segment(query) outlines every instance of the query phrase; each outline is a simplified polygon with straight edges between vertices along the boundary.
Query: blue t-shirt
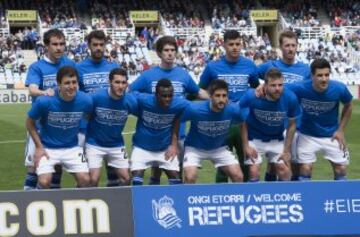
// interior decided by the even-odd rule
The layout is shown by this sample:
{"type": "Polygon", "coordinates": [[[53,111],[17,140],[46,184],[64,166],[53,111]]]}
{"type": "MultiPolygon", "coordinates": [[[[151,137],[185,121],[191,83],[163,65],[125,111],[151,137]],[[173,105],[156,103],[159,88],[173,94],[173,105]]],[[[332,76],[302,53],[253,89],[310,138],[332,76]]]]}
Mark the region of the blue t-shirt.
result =
{"type": "Polygon", "coordinates": [[[65,101],[59,96],[58,92],[53,96],[41,96],[37,99],[28,113],[28,115],[31,119],[36,120],[40,119],[41,128],[40,133],[41,141],[44,147],[51,148],[70,148],[78,145],[78,140],[77,136],[80,126],[80,122],[84,115],[89,115],[92,110],[92,101],[89,96],[82,92],[78,91],[75,97],[72,101],[65,101]]]}
{"type": "Polygon", "coordinates": [[[301,62],[296,62],[293,64],[286,64],[280,59],[278,60],[271,60],[260,65],[259,66],[259,77],[263,79],[265,78],[265,75],[267,71],[271,68],[275,68],[279,69],[282,73],[284,78],[284,84],[288,84],[292,83],[299,82],[306,80],[311,80],[311,74],[309,65],[305,64],[301,62]]]}
{"type": "Polygon", "coordinates": [[[154,94],[155,92],[157,82],[161,79],[168,79],[171,81],[174,88],[174,93],[176,96],[185,97],[186,94],[196,94],[199,92],[199,88],[186,70],[182,67],[176,66],[170,69],[164,69],[159,66],[157,66],[143,72],[134,82],[129,85],[129,89],[132,91],[137,91],[143,93],[150,93],[154,94]]]}
{"type": "MultiPolygon", "coordinates": [[[[136,91],[144,93],[148,93],[155,94],[156,85],[159,80],[164,78],[169,79],[172,83],[174,90],[174,95],[184,98],[188,94],[198,94],[200,89],[199,88],[186,70],[182,67],[176,66],[171,69],[164,69],[159,66],[157,66],[143,72],[134,82],[129,85],[129,89],[132,91],[136,91]]],[[[180,127],[179,135],[182,140],[185,136],[186,124],[182,123],[180,127]]]]}
{"type": "Polygon", "coordinates": [[[122,134],[123,129],[126,123],[129,112],[134,114],[137,110],[137,101],[135,97],[129,93],[125,93],[123,97],[117,100],[113,99],[109,94],[108,89],[101,89],[96,92],[91,94],[93,102],[93,109],[86,136],[86,142],[90,144],[105,147],[119,147],[124,146],[124,142],[122,134]]]}
{"type": "Polygon", "coordinates": [[[350,103],[353,97],[345,84],[330,79],[328,87],[324,92],[319,92],[315,91],[312,85],[312,81],[307,81],[303,83],[297,83],[288,85],[288,88],[292,90],[297,96],[303,112],[299,131],[304,134],[316,137],[331,137],[338,128],[339,124],[338,118],[339,106],[339,102],[346,104],[350,103]]]}
{"type": "Polygon", "coordinates": [[[175,118],[179,118],[182,113],[189,104],[188,101],[179,97],[174,97],[169,107],[165,109],[159,106],[154,94],[136,94],[137,99],[138,103],[138,118],[136,126],[136,131],[133,137],[133,145],[144,149],[150,151],[164,151],[171,143],[171,136],[173,127],[173,123],[175,118]]]}
{"type": "Polygon", "coordinates": [[[185,110],[181,120],[190,120],[191,122],[190,130],[188,134],[185,139],[185,146],[189,146],[200,149],[207,150],[217,149],[218,148],[226,145],[226,139],[228,136],[229,130],[231,125],[235,123],[240,123],[244,122],[244,117],[238,105],[234,103],[229,104],[225,106],[223,110],[219,112],[214,112],[210,107],[210,101],[210,100],[193,103],[185,110]]]}
{"type": "Polygon", "coordinates": [[[51,63],[43,59],[40,60],[34,63],[30,66],[28,71],[26,80],[25,85],[28,86],[32,84],[38,85],[39,90],[45,90],[51,88],[56,88],[57,86],[56,75],[59,69],[65,66],[71,66],[75,67],[75,63],[71,60],[64,56],[64,57],[60,58],[59,62],[57,63],[51,63]]]}
{"type": "Polygon", "coordinates": [[[259,139],[264,141],[268,141],[274,139],[283,140],[284,125],[288,118],[294,118],[300,115],[301,111],[296,95],[285,87],[283,93],[278,100],[274,101],[269,100],[265,98],[258,98],[255,94],[255,90],[252,89],[247,91],[240,101],[241,108],[245,107],[249,107],[249,114],[246,121],[248,126],[248,134],[249,140],[255,139],[259,139]]]}
{"type": "Polygon", "coordinates": [[[90,58],[88,58],[77,64],[77,68],[79,75],[79,85],[81,90],[87,93],[95,91],[102,88],[109,88],[109,74],[112,69],[119,68],[118,64],[113,62],[109,62],[105,59],[103,59],[99,62],[95,62],[90,58]]]}
{"type": "Polygon", "coordinates": [[[241,56],[237,62],[228,62],[224,56],[220,60],[211,62],[207,65],[200,78],[200,85],[206,88],[209,86],[210,82],[214,80],[219,79],[223,80],[227,82],[229,86],[229,99],[234,102],[237,102],[249,88],[249,84],[258,84],[258,71],[256,65],[250,60],[246,58],[241,56]]]}

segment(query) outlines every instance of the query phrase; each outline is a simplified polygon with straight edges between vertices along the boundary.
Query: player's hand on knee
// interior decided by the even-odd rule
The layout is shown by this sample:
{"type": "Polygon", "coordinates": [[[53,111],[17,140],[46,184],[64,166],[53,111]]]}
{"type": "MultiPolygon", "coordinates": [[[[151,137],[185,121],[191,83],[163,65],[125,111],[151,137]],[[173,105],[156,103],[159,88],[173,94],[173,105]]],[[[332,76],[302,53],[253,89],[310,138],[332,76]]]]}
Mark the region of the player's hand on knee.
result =
{"type": "Polygon", "coordinates": [[[35,151],[35,155],[34,153],[33,159],[35,167],[38,167],[40,161],[42,157],[46,157],[44,158],[49,159],[49,155],[48,154],[45,150],[46,149],[40,148],[36,148],[35,151]]]}
{"type": "Polygon", "coordinates": [[[345,150],[346,148],[346,144],[344,134],[344,132],[342,131],[337,130],[333,135],[331,140],[334,141],[332,140],[337,140],[339,144],[339,148],[342,150],[345,150]]]}
{"type": "Polygon", "coordinates": [[[178,151],[177,148],[178,147],[174,145],[170,145],[165,153],[165,160],[170,160],[170,161],[174,159],[177,155],[178,151]]]}
{"type": "Polygon", "coordinates": [[[278,159],[278,161],[283,160],[283,161],[286,166],[290,166],[291,154],[291,152],[289,151],[284,151],[280,156],[278,159]]]}
{"type": "Polygon", "coordinates": [[[246,159],[251,159],[252,163],[256,164],[254,163],[256,163],[257,156],[258,158],[258,154],[256,150],[257,149],[252,148],[254,147],[248,146],[244,148],[245,152],[245,155],[246,159]]]}

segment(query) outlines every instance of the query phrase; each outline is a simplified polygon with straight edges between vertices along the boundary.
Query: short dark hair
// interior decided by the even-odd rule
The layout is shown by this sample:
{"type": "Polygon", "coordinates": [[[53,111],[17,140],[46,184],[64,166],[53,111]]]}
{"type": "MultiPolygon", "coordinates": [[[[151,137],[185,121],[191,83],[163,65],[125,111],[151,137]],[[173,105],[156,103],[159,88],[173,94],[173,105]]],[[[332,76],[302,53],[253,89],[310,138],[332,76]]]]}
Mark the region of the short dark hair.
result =
{"type": "Polygon", "coordinates": [[[319,58],[321,59],[316,59],[311,63],[310,67],[312,75],[315,75],[316,70],[319,69],[329,68],[329,70],[331,70],[331,66],[329,62],[325,59],[323,58],[319,58]]]}
{"type": "Polygon", "coordinates": [[[238,31],[234,30],[227,30],[226,32],[225,30],[224,37],[224,42],[226,42],[228,40],[232,40],[236,39],[241,38],[240,33],[238,31]]]}
{"type": "Polygon", "coordinates": [[[74,67],[70,66],[65,66],[61,68],[60,68],[57,73],[56,76],[56,80],[58,85],[61,84],[62,81],[64,77],[74,77],[74,75],[77,79],[78,82],[78,78],[79,79],[77,71],[74,67]]]}
{"type": "Polygon", "coordinates": [[[218,79],[212,81],[211,82],[208,87],[208,92],[210,95],[210,96],[214,94],[215,91],[219,89],[223,89],[227,91],[228,91],[228,85],[226,81],[218,79]]]}
{"type": "Polygon", "coordinates": [[[276,68],[271,68],[266,72],[264,80],[266,84],[271,79],[277,79],[282,77],[282,74],[280,70],[276,68]]]}
{"type": "Polygon", "coordinates": [[[156,51],[159,53],[161,53],[165,45],[170,45],[175,47],[175,50],[177,53],[178,49],[177,43],[175,37],[171,36],[164,36],[162,37],[156,41],[156,51]]]}
{"type": "Polygon", "coordinates": [[[284,37],[285,38],[291,38],[296,40],[296,44],[298,41],[298,37],[296,33],[292,31],[288,30],[286,31],[284,31],[280,34],[279,39],[279,44],[282,45],[284,37]]]}
{"type": "Polygon", "coordinates": [[[65,39],[65,35],[64,34],[61,30],[57,29],[51,29],[47,31],[46,31],[43,36],[43,41],[44,45],[49,45],[50,41],[51,38],[54,37],[62,39],[65,39]]]}
{"type": "Polygon", "coordinates": [[[173,86],[170,80],[165,78],[164,78],[162,79],[161,79],[157,82],[156,87],[156,94],[158,94],[160,90],[161,86],[163,88],[169,88],[169,87],[173,88],[173,86]]]}
{"type": "Polygon", "coordinates": [[[92,39],[94,38],[100,40],[104,40],[106,43],[106,38],[107,40],[105,33],[101,30],[94,30],[89,33],[86,38],[88,45],[90,45],[92,39]]]}
{"type": "Polygon", "coordinates": [[[115,68],[111,70],[109,74],[109,80],[111,81],[113,80],[115,75],[117,75],[124,76],[126,79],[127,81],[128,79],[127,71],[125,69],[119,68],[115,68]]]}

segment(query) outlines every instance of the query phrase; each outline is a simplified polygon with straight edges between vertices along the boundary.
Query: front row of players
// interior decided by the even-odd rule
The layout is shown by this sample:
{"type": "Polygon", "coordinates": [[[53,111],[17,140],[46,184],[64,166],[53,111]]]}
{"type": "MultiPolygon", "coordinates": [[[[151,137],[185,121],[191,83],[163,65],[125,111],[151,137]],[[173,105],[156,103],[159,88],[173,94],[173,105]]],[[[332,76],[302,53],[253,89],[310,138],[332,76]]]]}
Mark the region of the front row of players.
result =
{"type": "Polygon", "coordinates": [[[213,80],[208,87],[209,100],[192,103],[182,98],[174,96],[174,90],[170,81],[166,79],[158,80],[155,94],[126,93],[128,84],[126,71],[119,69],[112,70],[109,76],[110,88],[87,95],[78,90],[78,73],[73,67],[67,66],[60,69],[57,74],[58,90],[54,96],[42,96],[37,99],[28,113],[26,124],[28,130],[35,143],[36,149],[33,157],[39,179],[38,188],[49,188],[55,165],[60,164],[67,171],[74,175],[78,187],[98,186],[102,163],[105,158],[109,166],[113,167],[122,185],[142,185],[145,168],[157,166],[165,171],[170,184],[180,184],[178,152],[178,134],[180,121],[191,121],[190,129],[186,138],[183,165],[185,183],[196,183],[198,169],[203,160],[209,160],[229,176],[233,182],[243,182],[243,175],[237,159],[227,148],[226,141],[231,125],[238,124],[241,128],[241,134],[246,159],[245,163],[249,169],[249,182],[259,181],[262,158],[275,165],[278,180],[290,180],[291,172],[291,163],[299,164],[300,180],[307,180],[311,178],[312,165],[316,160],[316,152],[324,151],[324,158],[331,162],[336,180],[346,180],[346,169],[349,159],[344,137],[344,130],[352,111],[352,96],[344,84],[329,80],[330,66],[325,59],[317,59],[311,65],[312,80],[302,83],[295,83],[284,87],[283,77],[280,71],[274,68],[268,70],[264,85],[257,90],[249,89],[238,103],[228,103],[228,84],[221,80],[213,80]],[[135,133],[133,137],[133,149],[130,161],[127,156],[122,132],[130,113],[138,117],[135,133]],[[81,121],[85,116],[89,121],[85,147],[78,147],[78,135],[81,121]],[[338,118],[339,102],[344,104],[339,123],[338,118]],[[37,131],[35,124],[38,119],[41,124],[41,131],[37,131]]]}

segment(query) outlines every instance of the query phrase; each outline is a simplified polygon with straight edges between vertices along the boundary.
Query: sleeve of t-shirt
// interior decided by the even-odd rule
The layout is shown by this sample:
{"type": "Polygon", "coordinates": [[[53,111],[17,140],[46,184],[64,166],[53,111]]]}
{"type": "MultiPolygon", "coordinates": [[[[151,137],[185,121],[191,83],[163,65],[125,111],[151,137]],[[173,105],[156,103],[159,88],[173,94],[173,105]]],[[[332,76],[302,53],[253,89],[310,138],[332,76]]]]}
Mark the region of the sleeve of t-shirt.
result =
{"type": "Polygon", "coordinates": [[[210,83],[212,78],[211,77],[211,70],[209,66],[210,65],[207,65],[204,70],[200,77],[200,81],[199,84],[200,88],[202,88],[207,89],[207,88],[210,83]]]}
{"type": "Polygon", "coordinates": [[[189,74],[187,81],[186,86],[185,90],[186,88],[186,93],[192,94],[196,94],[199,93],[200,88],[199,87],[195,82],[191,76],[189,74]]]}
{"type": "Polygon", "coordinates": [[[269,63],[267,62],[265,63],[264,63],[258,66],[258,76],[260,79],[264,79],[265,77],[265,75],[269,67],[269,63]]]}
{"type": "Polygon", "coordinates": [[[247,91],[241,98],[239,104],[241,108],[245,108],[249,107],[251,99],[250,101],[250,95],[252,90],[251,89],[247,91]]]}
{"type": "Polygon", "coordinates": [[[93,101],[90,95],[86,94],[84,95],[85,97],[86,103],[85,112],[84,110],[85,114],[91,115],[93,110],[93,101]]]}
{"type": "Polygon", "coordinates": [[[187,121],[191,119],[193,114],[193,103],[197,103],[195,102],[187,102],[189,103],[187,107],[183,110],[183,114],[182,112],[180,119],[182,123],[183,122],[187,121]]]}
{"type": "Polygon", "coordinates": [[[138,106],[138,102],[136,97],[137,96],[133,95],[137,93],[132,93],[128,95],[128,108],[130,113],[137,116],[138,114],[139,109],[138,106]]]}
{"type": "Polygon", "coordinates": [[[188,107],[190,106],[190,102],[188,100],[181,98],[177,98],[179,99],[179,103],[180,103],[181,110],[177,117],[181,117],[181,116],[183,113],[187,108],[188,107]]]}
{"type": "Polygon", "coordinates": [[[296,82],[294,83],[289,83],[285,85],[286,88],[292,92],[298,97],[300,97],[297,95],[301,94],[300,89],[303,82],[296,82]]]}
{"type": "Polygon", "coordinates": [[[39,88],[42,82],[42,74],[40,70],[37,66],[31,65],[28,71],[27,77],[25,83],[26,86],[28,86],[32,84],[35,84],[39,86],[39,88]]]}
{"type": "Polygon", "coordinates": [[[79,89],[80,91],[84,91],[85,89],[83,81],[83,73],[82,73],[80,69],[79,71],[79,65],[76,65],[76,69],[78,73],[79,79],[79,89]]]}
{"type": "Polygon", "coordinates": [[[145,77],[144,78],[144,73],[142,74],[133,82],[129,85],[129,90],[132,91],[145,92],[146,88],[147,81],[145,77]]]}
{"type": "Polygon", "coordinates": [[[69,66],[76,67],[76,63],[72,60],[70,59],[68,59],[69,66]]]}
{"type": "Polygon", "coordinates": [[[229,105],[232,107],[233,113],[233,121],[232,123],[234,124],[243,123],[245,119],[245,117],[240,107],[237,103],[233,103],[229,105]]]}
{"type": "Polygon", "coordinates": [[[289,108],[287,116],[290,118],[295,118],[299,116],[301,112],[300,106],[298,100],[296,96],[293,92],[289,91],[289,98],[288,96],[289,104],[289,108]]]}
{"type": "Polygon", "coordinates": [[[252,64],[252,70],[249,76],[249,84],[252,85],[258,85],[259,83],[259,78],[258,67],[256,67],[256,66],[253,62],[252,64]]]}
{"type": "Polygon", "coordinates": [[[304,77],[305,81],[311,80],[311,74],[310,67],[307,67],[306,73],[306,77],[305,78],[304,77]]]}
{"type": "Polygon", "coordinates": [[[353,98],[352,94],[351,93],[345,85],[342,85],[342,93],[340,99],[340,100],[343,104],[347,104],[351,102],[353,98]]]}
{"type": "Polygon", "coordinates": [[[28,112],[28,115],[30,119],[36,120],[40,119],[44,112],[44,108],[46,107],[46,103],[45,96],[39,96],[36,101],[32,104],[32,106],[28,112]]]}

